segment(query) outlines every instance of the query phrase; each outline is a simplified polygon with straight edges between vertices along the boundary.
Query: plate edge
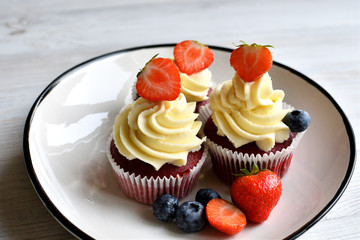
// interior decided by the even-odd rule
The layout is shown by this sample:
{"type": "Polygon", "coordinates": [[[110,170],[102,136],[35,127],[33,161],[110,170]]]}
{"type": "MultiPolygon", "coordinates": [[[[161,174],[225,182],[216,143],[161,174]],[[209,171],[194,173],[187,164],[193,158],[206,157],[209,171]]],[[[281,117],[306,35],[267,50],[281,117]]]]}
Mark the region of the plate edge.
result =
{"type": "MultiPolygon", "coordinates": [[[[64,72],[54,79],[40,94],[35,101],[30,110],[26,119],[23,134],[23,155],[29,178],[40,199],[53,217],[66,229],[75,236],[82,239],[94,239],[77,227],[61,213],[51,201],[42,187],[35,173],[30,154],[28,138],[32,120],[36,110],[48,93],[60,82],[63,77],[79,67],[112,55],[150,48],[174,47],[177,43],[167,43],[165,44],[156,44],[127,48],[106,53],[90,59],[78,64],[64,72]]],[[[328,204],[314,217],[296,231],[283,239],[295,239],[301,235],[309,229],[326,215],[340,198],[348,185],[351,179],[354,170],[356,158],[355,139],[353,130],[349,121],[344,112],[332,96],[322,87],[312,79],[288,66],[273,60],[273,64],[290,72],[300,77],[313,86],[326,96],[330,100],[342,117],[348,135],[350,146],[350,161],[344,178],[338,190],[328,204]]],[[[212,45],[207,45],[212,49],[228,52],[234,51],[233,49],[225,47],[212,45]]]]}

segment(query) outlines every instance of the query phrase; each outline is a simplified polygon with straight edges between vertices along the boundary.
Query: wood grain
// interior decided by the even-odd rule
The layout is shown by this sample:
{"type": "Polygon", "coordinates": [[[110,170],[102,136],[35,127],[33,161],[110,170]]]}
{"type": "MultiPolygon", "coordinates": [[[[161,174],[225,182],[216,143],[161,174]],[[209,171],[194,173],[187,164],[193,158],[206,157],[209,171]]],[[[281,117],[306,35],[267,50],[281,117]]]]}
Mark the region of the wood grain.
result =
{"type": "MultiPolygon", "coordinates": [[[[25,119],[32,104],[44,88],[56,77],[64,71],[77,64],[90,58],[115,50],[142,45],[162,43],[172,43],[187,39],[195,39],[208,44],[229,47],[233,47],[232,42],[242,40],[275,45],[274,59],[296,69],[312,78],[327,90],[341,106],[351,122],[356,136],[360,139],[360,2],[355,0],[343,1],[254,1],[176,0],[90,1],[80,0],[76,1],[0,0],[0,239],[75,239],[49,213],[38,198],[28,178],[22,155],[22,135],[25,119]]],[[[324,218],[299,238],[301,239],[360,239],[360,230],[357,226],[360,221],[360,169],[357,163],[351,182],[340,200],[324,218]]],[[[357,154],[359,156],[359,143],[356,144],[357,154]]]]}

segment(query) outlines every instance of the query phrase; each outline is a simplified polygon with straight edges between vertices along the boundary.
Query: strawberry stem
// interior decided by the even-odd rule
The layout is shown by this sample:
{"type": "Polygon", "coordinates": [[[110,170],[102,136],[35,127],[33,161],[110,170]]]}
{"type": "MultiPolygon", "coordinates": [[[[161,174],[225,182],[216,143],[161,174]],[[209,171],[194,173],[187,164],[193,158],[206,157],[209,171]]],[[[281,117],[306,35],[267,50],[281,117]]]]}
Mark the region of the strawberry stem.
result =
{"type": "Polygon", "coordinates": [[[238,48],[239,47],[243,45],[246,46],[252,46],[256,47],[260,46],[270,48],[268,47],[275,48],[271,45],[260,45],[255,43],[249,44],[248,45],[245,41],[241,40],[239,41],[243,44],[236,45],[233,41],[233,45],[238,48]]]}
{"type": "Polygon", "coordinates": [[[208,47],[208,46],[200,42],[195,40],[190,40],[193,42],[201,46],[203,46],[208,47]]]}
{"type": "Polygon", "coordinates": [[[136,77],[138,77],[140,73],[144,70],[148,63],[149,63],[159,55],[159,53],[156,54],[145,64],[143,68],[139,69],[139,72],[138,72],[136,77]]]}
{"type": "Polygon", "coordinates": [[[236,174],[232,174],[233,176],[238,177],[249,175],[254,175],[258,173],[260,171],[259,168],[255,162],[252,167],[252,169],[250,173],[247,169],[241,169],[240,171],[241,173],[236,174]]]}

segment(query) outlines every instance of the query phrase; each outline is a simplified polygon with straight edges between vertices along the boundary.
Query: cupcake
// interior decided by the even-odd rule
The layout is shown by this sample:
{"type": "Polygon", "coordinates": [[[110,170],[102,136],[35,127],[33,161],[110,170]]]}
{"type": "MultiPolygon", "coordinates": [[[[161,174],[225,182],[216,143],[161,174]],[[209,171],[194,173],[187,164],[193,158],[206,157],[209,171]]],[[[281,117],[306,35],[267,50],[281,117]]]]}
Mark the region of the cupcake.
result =
{"type": "Polygon", "coordinates": [[[285,124],[283,120],[295,115],[291,106],[283,102],[285,94],[282,90],[273,90],[272,81],[268,71],[272,64],[272,55],[266,46],[242,44],[232,52],[230,60],[231,66],[236,70],[233,78],[216,86],[210,95],[209,104],[201,109],[200,118],[205,125],[203,131],[207,138],[206,143],[209,149],[214,170],[220,179],[229,184],[235,179],[234,174],[239,174],[241,169],[246,169],[250,171],[255,163],[261,169],[271,170],[281,177],[285,175],[290,165],[294,150],[304,133],[310,121],[309,116],[303,117],[307,113],[303,111],[285,124]],[[297,122],[302,126],[298,128],[292,127],[297,122]]]}
{"type": "Polygon", "coordinates": [[[174,61],[178,67],[180,72],[181,82],[181,91],[185,96],[188,102],[196,102],[197,104],[196,111],[198,112],[200,108],[208,103],[208,97],[212,89],[212,73],[208,68],[212,63],[214,59],[213,53],[209,47],[198,42],[190,40],[186,40],[179,43],[174,47],[174,61]]]}
{"type": "Polygon", "coordinates": [[[192,189],[207,155],[207,149],[204,145],[205,137],[197,137],[202,123],[196,120],[198,114],[194,113],[196,106],[196,102],[187,102],[185,97],[180,91],[180,77],[177,67],[170,59],[160,58],[152,58],[145,66],[137,76],[136,88],[140,97],[122,109],[115,119],[112,133],[108,140],[107,151],[109,160],[112,166],[120,186],[124,193],[129,197],[145,204],[152,204],[157,197],[165,193],[173,195],[180,199],[186,196],[192,189]]]}

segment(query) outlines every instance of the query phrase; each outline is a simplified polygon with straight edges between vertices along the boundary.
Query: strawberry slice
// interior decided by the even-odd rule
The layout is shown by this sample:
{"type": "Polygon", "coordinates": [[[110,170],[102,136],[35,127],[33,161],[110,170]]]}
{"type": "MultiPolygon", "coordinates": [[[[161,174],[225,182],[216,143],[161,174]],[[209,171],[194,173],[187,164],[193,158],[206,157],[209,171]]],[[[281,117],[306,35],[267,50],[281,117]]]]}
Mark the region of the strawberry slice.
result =
{"type": "Polygon", "coordinates": [[[200,43],[196,41],[190,40],[186,40],[175,45],[174,51],[174,60],[180,71],[189,75],[202,70],[210,66],[214,59],[213,54],[209,47],[200,43]]]}
{"type": "Polygon", "coordinates": [[[137,93],[142,97],[148,100],[153,101],[169,100],[167,101],[175,100],[179,96],[181,89],[181,81],[179,71],[177,67],[174,62],[169,59],[165,58],[156,58],[157,55],[153,57],[137,75],[137,81],[136,85],[137,93]]]}
{"type": "Polygon", "coordinates": [[[225,200],[217,198],[218,199],[213,199],[209,201],[206,207],[206,213],[209,224],[213,227],[222,232],[226,234],[231,235],[235,234],[239,232],[245,227],[247,222],[244,213],[239,209],[235,206],[229,202],[225,200]]]}
{"type": "Polygon", "coordinates": [[[232,67],[233,67],[240,77],[242,79],[246,82],[250,82],[254,81],[259,78],[271,68],[272,64],[272,57],[271,53],[267,47],[273,47],[269,45],[261,46],[263,45],[258,45],[254,43],[250,45],[246,44],[245,43],[241,45],[236,49],[232,52],[230,59],[230,63],[232,67]]]}

